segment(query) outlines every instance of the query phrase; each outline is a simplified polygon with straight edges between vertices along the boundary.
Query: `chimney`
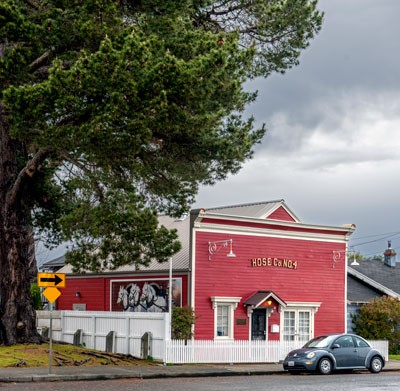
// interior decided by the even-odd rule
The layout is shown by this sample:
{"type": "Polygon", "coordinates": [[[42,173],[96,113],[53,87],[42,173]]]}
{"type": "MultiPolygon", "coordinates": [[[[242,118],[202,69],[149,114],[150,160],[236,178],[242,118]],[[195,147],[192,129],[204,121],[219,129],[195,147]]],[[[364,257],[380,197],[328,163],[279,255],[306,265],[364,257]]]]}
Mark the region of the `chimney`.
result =
{"type": "Polygon", "coordinates": [[[387,266],[392,267],[396,267],[396,253],[391,247],[391,241],[388,241],[388,248],[385,250],[384,255],[384,262],[387,266]]]}

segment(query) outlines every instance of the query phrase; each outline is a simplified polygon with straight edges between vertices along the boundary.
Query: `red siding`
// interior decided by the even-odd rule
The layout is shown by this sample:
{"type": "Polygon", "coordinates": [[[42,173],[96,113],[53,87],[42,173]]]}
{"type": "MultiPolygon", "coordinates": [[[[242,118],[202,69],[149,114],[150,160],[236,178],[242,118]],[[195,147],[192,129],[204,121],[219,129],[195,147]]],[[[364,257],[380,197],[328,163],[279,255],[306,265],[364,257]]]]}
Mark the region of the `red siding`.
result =
{"type": "MultiPolygon", "coordinates": [[[[315,335],[330,332],[344,332],[345,296],[345,272],[344,255],[337,261],[333,262],[333,251],[345,251],[345,245],[343,244],[305,240],[274,238],[228,234],[229,238],[233,238],[233,248],[236,258],[226,258],[227,251],[221,250],[209,260],[208,253],[208,242],[227,239],[227,234],[201,232],[196,234],[196,254],[195,311],[197,318],[195,332],[196,339],[213,339],[214,311],[212,307],[211,296],[241,297],[242,299],[235,312],[234,339],[249,339],[249,320],[243,302],[258,290],[272,291],[286,302],[322,302],[321,306],[315,316],[315,335]],[[269,266],[253,267],[251,259],[267,257],[290,260],[297,262],[297,269],[269,266]],[[236,318],[247,318],[247,327],[236,325],[236,318]]],[[[269,320],[269,325],[275,323],[280,324],[278,314],[274,313],[269,320]]]]}
{"type": "Polygon", "coordinates": [[[86,304],[86,310],[91,311],[102,311],[106,310],[106,298],[109,292],[108,285],[105,278],[98,277],[96,278],[71,278],[67,276],[66,279],[66,288],[60,289],[61,295],[57,301],[57,308],[61,310],[72,310],[73,304],[86,304]],[[78,291],[80,296],[75,296],[78,291]]]}
{"type": "Polygon", "coordinates": [[[289,221],[293,222],[295,221],[291,215],[281,206],[268,216],[266,217],[269,219],[271,219],[283,221],[289,221]]]}

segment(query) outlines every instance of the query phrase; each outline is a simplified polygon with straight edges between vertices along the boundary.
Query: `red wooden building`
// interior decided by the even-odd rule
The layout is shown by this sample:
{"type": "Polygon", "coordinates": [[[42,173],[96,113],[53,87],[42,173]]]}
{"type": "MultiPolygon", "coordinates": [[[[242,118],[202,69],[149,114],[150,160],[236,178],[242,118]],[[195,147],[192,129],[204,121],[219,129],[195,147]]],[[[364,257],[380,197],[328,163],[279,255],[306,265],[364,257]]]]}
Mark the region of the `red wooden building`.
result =
{"type": "MultiPolygon", "coordinates": [[[[338,227],[303,224],[282,200],[216,208],[193,210],[188,217],[177,220],[162,216],[159,222],[167,227],[177,229],[182,243],[182,250],[172,258],[173,305],[189,305],[193,307],[197,318],[195,328],[195,339],[229,339],[244,340],[253,339],[286,340],[306,339],[322,333],[346,331],[346,255],[349,237],[354,230],[354,224],[338,227]]],[[[116,271],[99,275],[93,274],[73,275],[67,265],[58,272],[67,274],[67,285],[58,301],[58,309],[74,309],[124,311],[166,311],[168,304],[169,265],[155,262],[147,268],[136,270],[131,267],[120,268],[116,271]]]]}

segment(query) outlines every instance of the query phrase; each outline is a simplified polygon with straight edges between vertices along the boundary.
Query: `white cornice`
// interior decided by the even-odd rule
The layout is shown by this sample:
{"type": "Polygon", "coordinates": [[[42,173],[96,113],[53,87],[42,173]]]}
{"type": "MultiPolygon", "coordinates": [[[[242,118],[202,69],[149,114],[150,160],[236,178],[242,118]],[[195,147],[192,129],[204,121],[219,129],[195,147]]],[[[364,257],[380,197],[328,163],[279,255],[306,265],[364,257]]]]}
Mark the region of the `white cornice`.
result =
{"type": "MultiPolygon", "coordinates": [[[[288,227],[297,229],[318,231],[317,230],[327,231],[346,232],[346,236],[350,235],[355,231],[355,227],[352,225],[347,225],[339,227],[337,226],[326,226],[310,224],[306,224],[297,222],[281,221],[283,220],[262,219],[250,217],[233,216],[209,212],[200,214],[196,221],[195,227],[200,228],[210,227],[210,226],[214,227],[221,224],[213,224],[209,222],[203,222],[203,219],[225,220],[235,222],[245,222],[251,224],[260,224],[266,226],[274,226],[278,225],[284,227],[288,227]]],[[[232,229],[232,225],[227,224],[222,226],[226,229],[232,229]]],[[[247,227],[241,227],[247,230],[253,228],[247,227]]],[[[338,234],[343,237],[343,234],[338,234]]]]}
{"type": "Polygon", "coordinates": [[[338,235],[318,233],[312,232],[290,231],[277,230],[265,228],[257,228],[245,226],[237,226],[214,224],[204,224],[199,227],[194,228],[196,232],[210,232],[215,233],[238,234],[246,236],[260,236],[258,237],[266,236],[270,237],[300,240],[324,241],[331,242],[344,243],[348,241],[348,237],[338,234],[338,235]]]}

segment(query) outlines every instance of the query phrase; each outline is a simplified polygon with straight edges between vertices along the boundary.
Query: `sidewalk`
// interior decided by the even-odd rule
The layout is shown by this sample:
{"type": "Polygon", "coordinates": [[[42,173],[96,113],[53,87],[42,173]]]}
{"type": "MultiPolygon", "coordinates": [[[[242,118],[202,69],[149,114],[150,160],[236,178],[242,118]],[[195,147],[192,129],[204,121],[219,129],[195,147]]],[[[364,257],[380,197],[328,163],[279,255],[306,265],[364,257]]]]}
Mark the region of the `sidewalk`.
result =
{"type": "MultiPolygon", "coordinates": [[[[210,365],[206,364],[196,365],[170,365],[165,366],[161,364],[160,365],[138,366],[99,366],[93,367],[89,366],[85,367],[52,367],[49,375],[49,368],[0,368],[0,383],[5,382],[31,382],[54,381],[100,380],[130,378],[150,379],[155,378],[182,377],[200,377],[223,376],[260,375],[285,374],[281,364],[245,364],[223,365],[210,365]]],[[[400,371],[400,361],[388,361],[382,371],[400,371]]]]}

